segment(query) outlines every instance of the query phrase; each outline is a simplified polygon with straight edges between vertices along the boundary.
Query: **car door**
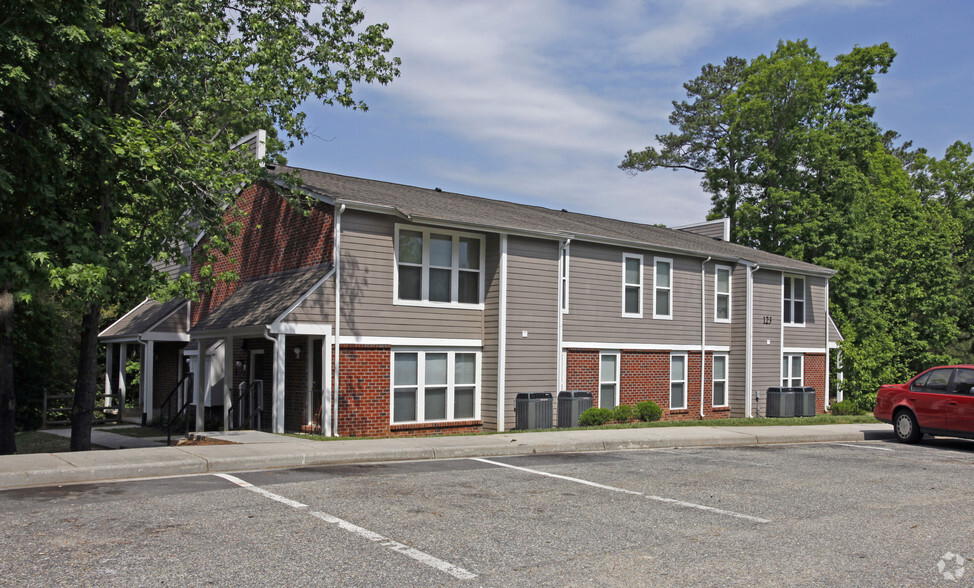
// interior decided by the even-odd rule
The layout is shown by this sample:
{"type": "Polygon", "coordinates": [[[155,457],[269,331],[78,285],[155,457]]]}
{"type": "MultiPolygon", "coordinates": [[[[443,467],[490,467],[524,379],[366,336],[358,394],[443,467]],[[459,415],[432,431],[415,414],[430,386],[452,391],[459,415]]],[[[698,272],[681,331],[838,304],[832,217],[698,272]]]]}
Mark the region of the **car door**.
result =
{"type": "Polygon", "coordinates": [[[972,390],[974,386],[974,369],[957,368],[951,388],[952,393],[946,404],[945,411],[945,428],[948,430],[967,433],[974,433],[974,394],[972,390]]]}
{"type": "Polygon", "coordinates": [[[954,368],[940,368],[925,373],[919,377],[912,383],[908,397],[921,428],[944,429],[946,420],[946,407],[948,395],[948,389],[954,368]]]}

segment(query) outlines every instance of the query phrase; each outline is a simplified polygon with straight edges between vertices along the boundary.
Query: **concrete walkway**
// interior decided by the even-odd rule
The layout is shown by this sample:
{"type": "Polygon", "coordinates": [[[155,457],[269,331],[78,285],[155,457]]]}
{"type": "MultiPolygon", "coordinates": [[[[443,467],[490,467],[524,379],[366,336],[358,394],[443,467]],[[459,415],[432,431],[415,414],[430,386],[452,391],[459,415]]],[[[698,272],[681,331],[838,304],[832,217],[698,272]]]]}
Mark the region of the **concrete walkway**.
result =
{"type": "MultiPolygon", "coordinates": [[[[102,427],[98,428],[93,428],[91,434],[91,444],[110,449],[123,449],[153,447],[161,447],[166,445],[166,436],[158,437],[140,438],[123,435],[111,432],[111,428],[107,427],[102,427]]],[[[71,439],[71,429],[44,429],[43,432],[71,439]]],[[[134,425],[120,425],[121,428],[132,428],[134,425]]]]}
{"type": "Polygon", "coordinates": [[[884,424],[717,427],[696,426],[603,430],[579,430],[463,436],[330,441],[318,441],[251,431],[205,433],[205,437],[230,441],[233,445],[159,446],[102,451],[0,456],[0,489],[154,477],[338,464],[576,452],[709,446],[753,445],[783,443],[851,442],[894,438],[891,426],[884,424]]]}

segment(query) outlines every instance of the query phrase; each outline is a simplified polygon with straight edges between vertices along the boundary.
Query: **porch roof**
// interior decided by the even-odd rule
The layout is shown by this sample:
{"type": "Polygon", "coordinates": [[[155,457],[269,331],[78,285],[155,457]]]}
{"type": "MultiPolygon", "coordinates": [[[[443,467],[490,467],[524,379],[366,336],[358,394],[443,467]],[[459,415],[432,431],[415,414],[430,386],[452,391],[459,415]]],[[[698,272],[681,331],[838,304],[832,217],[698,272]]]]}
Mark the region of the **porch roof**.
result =
{"type": "Polygon", "coordinates": [[[220,305],[190,329],[190,334],[195,337],[206,332],[224,331],[269,325],[278,319],[293,304],[318,284],[331,270],[330,263],[246,280],[220,305]]]}
{"type": "MultiPolygon", "coordinates": [[[[150,331],[154,327],[180,310],[184,310],[188,301],[184,298],[175,298],[164,303],[161,303],[150,298],[144,301],[104,330],[99,335],[99,339],[120,340],[134,340],[150,331]]],[[[185,333],[185,326],[180,332],[185,333]]]]}

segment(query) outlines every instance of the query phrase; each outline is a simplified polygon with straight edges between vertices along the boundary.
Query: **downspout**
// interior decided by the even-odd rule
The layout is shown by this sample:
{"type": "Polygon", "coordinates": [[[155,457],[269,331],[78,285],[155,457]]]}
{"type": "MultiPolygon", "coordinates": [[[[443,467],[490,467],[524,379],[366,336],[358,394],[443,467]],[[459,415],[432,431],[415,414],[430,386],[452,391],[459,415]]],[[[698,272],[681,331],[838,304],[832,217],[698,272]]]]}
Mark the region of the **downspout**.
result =
{"type": "Polygon", "coordinates": [[[705,419],[704,408],[705,387],[704,382],[705,365],[706,327],[707,318],[706,305],[706,280],[705,265],[713,258],[710,256],[701,263],[701,338],[701,358],[700,391],[700,418],[705,419]]]}
{"type": "Polygon", "coordinates": [[[558,282],[557,321],[556,377],[556,399],[557,397],[557,391],[561,390],[567,366],[563,366],[562,358],[563,356],[563,314],[564,308],[563,303],[565,294],[564,289],[564,283],[565,267],[563,262],[563,258],[572,238],[568,238],[559,246],[558,261],[558,282]]]}
{"type": "Polygon", "coordinates": [[[347,205],[341,204],[336,213],[334,230],[333,257],[335,272],[335,344],[333,380],[332,427],[333,436],[339,436],[338,427],[339,395],[340,340],[340,325],[341,321],[340,306],[340,287],[341,275],[340,250],[341,216],[347,205]]]}
{"type": "Polygon", "coordinates": [[[508,234],[500,234],[500,252],[498,316],[497,404],[496,412],[497,428],[498,432],[503,432],[505,428],[506,412],[506,387],[507,311],[507,256],[508,234]]]}
{"type": "Polygon", "coordinates": [[[746,310],[745,314],[746,326],[745,335],[746,339],[745,364],[745,386],[746,390],[745,403],[746,414],[747,418],[753,418],[753,376],[752,372],[753,366],[753,272],[757,271],[761,266],[748,262],[743,262],[747,268],[746,289],[746,310]]]}

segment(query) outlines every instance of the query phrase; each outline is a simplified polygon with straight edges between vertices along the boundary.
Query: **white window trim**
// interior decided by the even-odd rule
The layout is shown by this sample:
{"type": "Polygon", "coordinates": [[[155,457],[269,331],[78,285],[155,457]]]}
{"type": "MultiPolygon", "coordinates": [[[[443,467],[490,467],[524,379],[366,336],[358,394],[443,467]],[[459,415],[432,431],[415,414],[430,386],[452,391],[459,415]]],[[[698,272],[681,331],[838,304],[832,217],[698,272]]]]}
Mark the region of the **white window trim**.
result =
{"type": "Polygon", "coordinates": [[[731,323],[732,311],[732,267],[724,265],[715,265],[714,282],[714,322],[719,323],[731,323]],[[728,301],[727,307],[728,309],[728,314],[727,318],[718,318],[718,301],[720,296],[726,296],[728,301]],[[719,291],[719,272],[726,271],[728,275],[727,288],[726,294],[719,291]]]}
{"type": "Polygon", "coordinates": [[[799,383],[798,387],[804,386],[804,354],[784,353],[782,356],[780,380],[782,384],[782,387],[794,387],[790,381],[796,378],[791,372],[792,358],[796,357],[800,358],[799,365],[800,372],[798,376],[799,383]],[[787,375],[787,379],[790,383],[785,383],[786,378],[785,369],[785,364],[787,364],[789,372],[787,375]],[[785,358],[789,358],[787,362],[785,360],[785,358]]]}
{"type": "Polygon", "coordinates": [[[390,356],[390,374],[389,419],[390,425],[399,425],[458,422],[473,420],[481,420],[482,368],[482,361],[481,352],[467,349],[403,348],[392,349],[390,356]],[[447,418],[443,419],[425,420],[425,405],[423,393],[425,389],[425,357],[427,353],[447,353],[447,418]],[[412,354],[417,354],[416,413],[417,419],[412,421],[395,421],[395,358],[397,353],[412,354]],[[455,408],[454,402],[455,380],[455,354],[475,354],[474,409],[474,416],[470,418],[452,418],[455,408]]]}
{"type": "Polygon", "coordinates": [[[712,368],[711,372],[712,378],[711,394],[712,398],[712,406],[716,408],[729,407],[729,356],[725,353],[716,353],[712,355],[712,368]],[[714,394],[715,384],[720,381],[724,383],[724,403],[720,404],[716,403],[714,394]],[[719,379],[715,377],[715,368],[717,357],[723,358],[724,362],[724,379],[719,379]]]}
{"type": "Polygon", "coordinates": [[[569,314],[569,289],[570,281],[569,277],[570,267],[570,244],[566,244],[562,250],[561,256],[562,272],[561,280],[562,286],[561,312],[564,314],[569,314]]]}
{"type": "Polygon", "coordinates": [[[654,257],[653,288],[653,319],[673,320],[674,295],[673,296],[674,270],[674,266],[672,258],[654,257]],[[665,290],[669,292],[669,314],[657,314],[657,307],[656,302],[657,292],[661,290],[665,290]],[[665,262],[669,264],[669,287],[662,287],[658,286],[658,263],[665,262]]]}
{"type": "Polygon", "coordinates": [[[687,353],[670,353],[669,377],[668,398],[669,398],[670,410],[688,410],[688,375],[689,369],[687,353]],[[683,382],[683,406],[674,406],[672,403],[672,388],[673,384],[683,382]],[[682,380],[676,380],[672,379],[673,358],[682,356],[684,371],[682,380]]]}
{"type": "Polygon", "coordinates": [[[807,308],[808,308],[807,287],[808,282],[806,276],[798,275],[783,274],[781,290],[782,294],[782,324],[784,327],[799,328],[804,328],[806,324],[807,308]],[[800,322],[795,321],[794,304],[794,279],[801,279],[803,284],[802,293],[803,312],[800,322]],[[784,307],[786,302],[792,303],[792,322],[785,322],[784,307]],[[785,293],[785,282],[788,278],[792,280],[792,299],[786,299],[784,295],[785,293]]]}
{"type": "MultiPolygon", "coordinates": [[[[480,234],[401,224],[395,224],[393,260],[393,305],[484,310],[486,247],[485,237],[480,234]],[[401,230],[413,231],[423,234],[423,256],[421,266],[421,300],[404,300],[399,298],[399,244],[401,230]],[[452,236],[451,290],[454,300],[450,302],[429,301],[430,241],[430,233],[452,236]],[[478,239],[480,243],[479,277],[478,284],[478,303],[462,303],[455,300],[459,293],[459,241],[460,237],[478,239]]],[[[418,264],[408,264],[414,267],[418,264]]]]}
{"type": "Polygon", "coordinates": [[[621,316],[625,318],[643,318],[644,277],[644,258],[642,254],[628,253],[623,253],[622,258],[622,312],[621,316]],[[638,287],[639,294],[638,297],[638,312],[634,313],[626,312],[626,292],[628,287],[638,287]],[[628,259],[636,259],[639,263],[639,280],[638,284],[629,284],[627,281],[626,268],[628,259]]]}
{"type": "Polygon", "coordinates": [[[621,400],[621,384],[620,380],[621,374],[621,352],[617,351],[609,351],[607,352],[600,352],[599,357],[598,398],[599,402],[598,406],[601,408],[613,408],[611,407],[606,407],[601,404],[601,394],[603,384],[614,384],[614,402],[613,407],[619,405],[621,400]],[[602,381],[602,358],[606,356],[615,356],[615,369],[614,380],[610,381],[602,381]]]}

